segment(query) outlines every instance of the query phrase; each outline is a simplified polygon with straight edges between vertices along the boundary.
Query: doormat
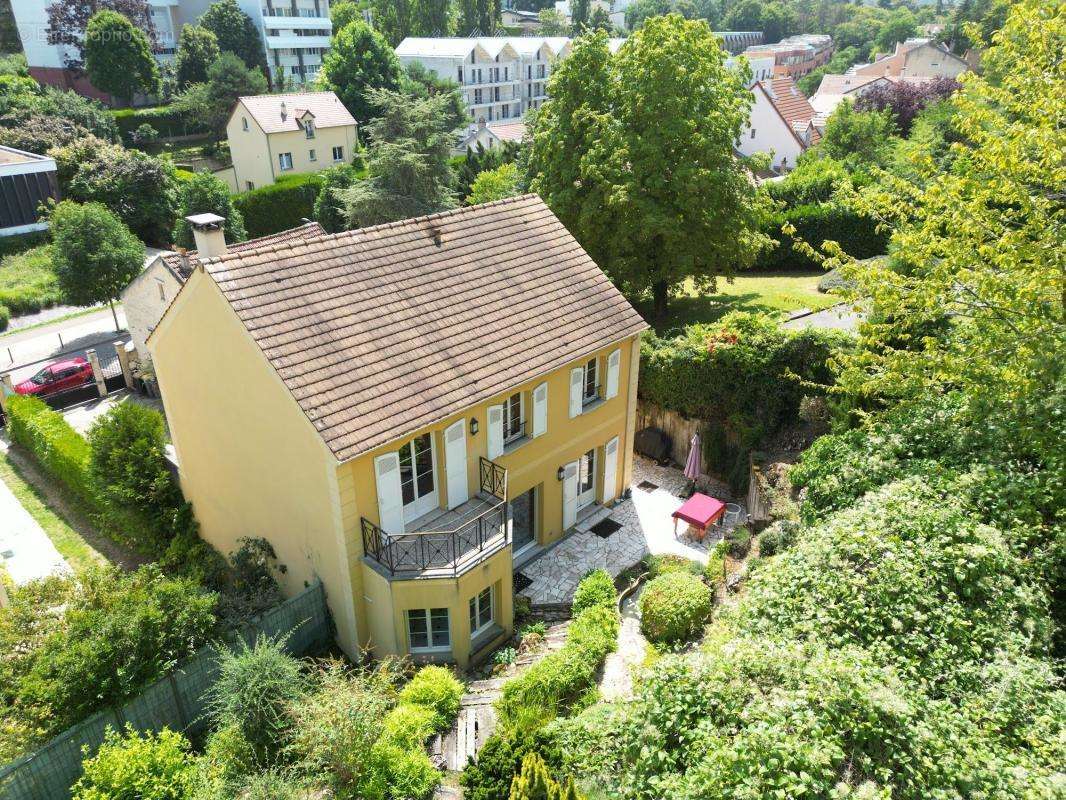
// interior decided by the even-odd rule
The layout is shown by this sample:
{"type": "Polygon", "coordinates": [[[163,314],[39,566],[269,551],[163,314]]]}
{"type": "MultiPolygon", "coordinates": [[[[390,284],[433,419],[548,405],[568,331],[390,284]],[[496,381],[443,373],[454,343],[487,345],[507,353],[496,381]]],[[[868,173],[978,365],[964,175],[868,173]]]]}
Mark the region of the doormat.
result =
{"type": "Polygon", "coordinates": [[[658,485],[647,480],[643,480],[637,484],[637,488],[650,492],[655,490],[660,487],[658,485]]]}
{"type": "Polygon", "coordinates": [[[591,526],[589,530],[601,538],[606,539],[618,530],[622,528],[622,524],[610,519],[605,519],[595,525],[591,526]]]}
{"type": "Polygon", "coordinates": [[[520,572],[516,572],[513,576],[514,592],[520,593],[530,586],[533,582],[532,580],[520,572]]]}

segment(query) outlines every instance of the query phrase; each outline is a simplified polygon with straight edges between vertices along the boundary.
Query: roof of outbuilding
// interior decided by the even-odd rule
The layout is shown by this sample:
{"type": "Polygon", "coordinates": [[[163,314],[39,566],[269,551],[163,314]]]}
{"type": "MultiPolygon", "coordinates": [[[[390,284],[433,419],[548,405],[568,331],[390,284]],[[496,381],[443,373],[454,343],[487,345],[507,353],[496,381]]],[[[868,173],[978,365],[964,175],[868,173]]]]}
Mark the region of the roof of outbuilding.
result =
{"type": "Polygon", "coordinates": [[[262,130],[268,134],[280,132],[301,130],[297,121],[307,110],[313,114],[315,127],[320,128],[355,125],[356,121],[334,92],[330,91],[316,92],[262,95],[241,97],[240,100],[262,130]],[[281,103],[285,103],[285,115],[282,115],[281,103]]]}
{"type": "Polygon", "coordinates": [[[203,264],[297,402],[339,461],[346,461],[648,328],[646,324],[537,195],[526,196],[305,240],[297,240],[205,260],[203,264]]]}
{"type": "MultiPolygon", "coordinates": [[[[325,235],[325,231],[318,222],[311,222],[297,227],[261,237],[227,245],[227,252],[241,252],[294,240],[311,238],[325,235]]],[[[186,252],[184,260],[179,252],[167,251],[160,253],[160,257],[165,265],[180,282],[184,282],[199,263],[196,250],[186,252]]]]}

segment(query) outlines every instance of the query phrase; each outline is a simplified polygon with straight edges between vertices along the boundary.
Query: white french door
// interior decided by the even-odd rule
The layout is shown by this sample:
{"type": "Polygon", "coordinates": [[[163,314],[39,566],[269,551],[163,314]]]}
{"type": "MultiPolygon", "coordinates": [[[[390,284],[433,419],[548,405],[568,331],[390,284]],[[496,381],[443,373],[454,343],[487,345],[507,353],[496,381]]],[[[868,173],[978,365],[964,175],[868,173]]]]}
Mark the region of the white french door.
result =
{"type": "Polygon", "coordinates": [[[580,457],[578,464],[576,507],[578,511],[592,504],[595,500],[595,485],[596,449],[591,449],[580,457]]]}
{"type": "Polygon", "coordinates": [[[575,461],[564,465],[564,475],[562,486],[563,508],[562,507],[563,523],[563,531],[570,529],[576,522],[577,512],[577,490],[578,484],[579,462],[575,461]]]}
{"type": "Polygon", "coordinates": [[[467,477],[467,458],[465,434],[466,419],[461,419],[445,430],[445,450],[448,508],[452,509],[469,500],[467,477]]]}
{"type": "Polygon", "coordinates": [[[398,454],[399,459],[401,490],[403,505],[403,518],[405,522],[410,522],[438,508],[439,504],[435,468],[436,459],[434,438],[428,433],[417,437],[401,447],[398,454]]]}

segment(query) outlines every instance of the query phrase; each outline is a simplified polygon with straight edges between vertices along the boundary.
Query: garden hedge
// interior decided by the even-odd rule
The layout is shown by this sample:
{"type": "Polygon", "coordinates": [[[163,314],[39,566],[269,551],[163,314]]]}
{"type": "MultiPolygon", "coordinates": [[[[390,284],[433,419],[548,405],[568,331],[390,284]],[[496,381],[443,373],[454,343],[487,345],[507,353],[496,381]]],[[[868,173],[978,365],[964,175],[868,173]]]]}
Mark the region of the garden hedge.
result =
{"type": "Polygon", "coordinates": [[[98,497],[93,487],[90,469],[90,448],[88,442],[69,425],[60,413],[53,410],[37,397],[17,395],[8,399],[8,430],[13,442],[27,450],[48,474],[66,486],[91,509],[97,509],[99,505],[98,497]]]}
{"type": "Polygon", "coordinates": [[[791,331],[782,329],[775,318],[735,311],[714,324],[689,326],[671,339],[649,333],[643,337],[638,389],[641,399],[707,423],[702,433],[706,469],[726,478],[739,490],[745,489],[748,476],[748,453],[790,421],[796,419],[802,397],[812,392],[800,380],[828,386],[834,378],[826,362],[834,351],[851,345],[851,338],[842,332],[814,330],[791,331]]]}
{"type": "Polygon", "coordinates": [[[256,238],[299,226],[304,219],[313,219],[315,203],[322,185],[322,178],[317,172],[281,177],[273,184],[239,194],[233,197],[234,207],[242,213],[248,238],[256,238]]]}
{"type": "Polygon", "coordinates": [[[200,119],[179,112],[173,106],[164,105],[147,108],[130,108],[114,110],[112,113],[124,141],[128,144],[132,144],[132,135],[141,125],[148,124],[163,138],[193,135],[205,135],[212,132],[200,119]]]}
{"type": "Polygon", "coordinates": [[[710,588],[697,576],[690,572],[674,571],[659,576],[648,583],[640,597],[641,629],[651,642],[666,643],[690,639],[697,635],[708,618],[713,607],[713,594],[710,588]]]}
{"type": "Polygon", "coordinates": [[[888,232],[876,230],[876,223],[870,218],[861,215],[835,202],[799,206],[770,215],[762,231],[775,241],[776,246],[764,252],[753,267],[757,270],[806,270],[819,269],[821,264],[793,247],[793,239],[801,239],[819,252],[823,242],[829,240],[837,242],[845,252],[856,258],[862,259],[884,254],[887,248],[888,232]],[[785,235],[781,229],[786,222],[796,228],[794,236],[785,235]]]}

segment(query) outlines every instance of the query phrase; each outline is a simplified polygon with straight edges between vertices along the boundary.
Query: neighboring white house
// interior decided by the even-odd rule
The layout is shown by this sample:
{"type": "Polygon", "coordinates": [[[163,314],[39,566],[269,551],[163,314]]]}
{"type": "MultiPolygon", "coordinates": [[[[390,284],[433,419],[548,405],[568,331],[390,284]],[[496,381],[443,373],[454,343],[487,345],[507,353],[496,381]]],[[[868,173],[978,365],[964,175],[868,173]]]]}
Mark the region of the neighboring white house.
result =
{"type": "Polygon", "coordinates": [[[59,199],[55,159],[0,145],[0,237],[16,235],[46,229],[48,224],[40,219],[40,205],[50,199],[59,199]]]}
{"type": "Polygon", "coordinates": [[[849,70],[849,74],[874,77],[904,78],[908,77],[931,78],[954,78],[970,69],[969,64],[963,59],[949,52],[946,47],[925,38],[916,38],[897,43],[893,53],[878,57],[872,63],[855,65],[849,70]]]}
{"type": "MultiPolygon", "coordinates": [[[[315,79],[322,63],[322,57],[330,45],[332,26],[329,16],[329,0],[285,0],[284,4],[268,0],[237,0],[238,6],[250,17],[262,39],[273,84],[277,85],[282,77],[287,82],[301,84],[315,79]]],[[[92,96],[101,96],[82,74],[66,68],[70,47],[48,44],[46,31],[48,27],[47,0],[9,0],[31,74],[38,81],[92,96]]],[[[185,24],[196,24],[214,0],[149,0],[148,4],[158,43],[157,59],[164,63],[173,59],[181,29],[185,24]]]]}
{"type": "Polygon", "coordinates": [[[791,78],[782,77],[769,80],[755,82],[752,89],[755,98],[749,123],[742,132],[737,144],[737,150],[748,157],[757,153],[768,153],[772,155],[771,168],[776,172],[784,172],[794,168],[800,155],[820,138],[813,125],[814,110],[791,78]]]}
{"type": "MultiPolygon", "coordinates": [[[[199,253],[195,251],[165,251],[150,261],[142,272],[120,294],[131,338],[141,358],[148,358],[146,340],[181,287],[199,264],[199,253]]],[[[323,236],[325,232],[316,221],[296,228],[230,245],[226,248],[227,252],[245,251],[272,245],[323,236]]],[[[206,219],[206,225],[222,226],[224,219],[215,215],[196,215],[206,219]]]]}

